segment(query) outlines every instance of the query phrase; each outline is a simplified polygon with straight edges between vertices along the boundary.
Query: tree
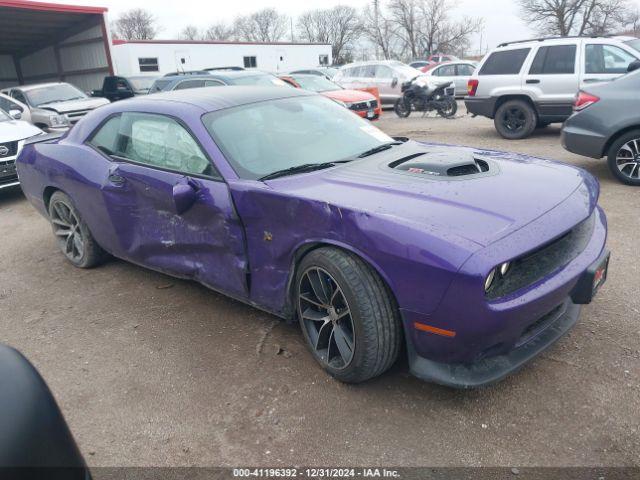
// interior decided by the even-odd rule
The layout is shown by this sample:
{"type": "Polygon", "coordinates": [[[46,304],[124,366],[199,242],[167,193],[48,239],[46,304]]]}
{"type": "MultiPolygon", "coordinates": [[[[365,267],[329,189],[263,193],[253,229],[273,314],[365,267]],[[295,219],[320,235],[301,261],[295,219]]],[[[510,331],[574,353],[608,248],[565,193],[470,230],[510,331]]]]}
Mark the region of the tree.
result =
{"type": "Polygon", "coordinates": [[[219,22],[214,24],[210,25],[204,34],[204,38],[207,40],[216,41],[228,41],[234,39],[234,31],[232,27],[223,22],[219,22]]]}
{"type": "Polygon", "coordinates": [[[471,35],[479,32],[485,20],[477,18],[464,17],[459,21],[452,21],[449,14],[455,4],[448,0],[424,0],[419,4],[421,15],[421,25],[419,39],[422,50],[427,53],[435,53],[436,49],[441,52],[449,52],[464,56],[464,52],[469,48],[471,35]]]}
{"type": "Polygon", "coordinates": [[[181,40],[182,39],[189,40],[200,40],[204,37],[203,36],[198,29],[198,28],[192,25],[187,25],[182,31],[180,35],[181,40]]]}
{"type": "Polygon", "coordinates": [[[627,0],[519,0],[523,19],[527,22],[533,24],[541,34],[546,34],[563,36],[593,34],[600,35],[611,32],[622,25],[629,10],[627,0]]]}
{"type": "Polygon", "coordinates": [[[388,9],[391,21],[396,25],[395,32],[402,42],[406,53],[411,59],[416,59],[419,55],[419,46],[420,24],[420,14],[418,4],[418,0],[391,0],[388,5],[388,9]]]}
{"type": "Polygon", "coordinates": [[[339,5],[332,8],[307,11],[300,16],[297,25],[300,38],[309,42],[328,43],[332,44],[332,54],[334,63],[341,63],[351,57],[351,50],[362,32],[362,25],[357,10],[349,6],[339,5]]]}
{"type": "Polygon", "coordinates": [[[246,16],[237,17],[234,23],[233,27],[235,34],[239,40],[259,42],[276,42],[282,40],[287,31],[287,25],[288,17],[279,13],[278,11],[272,8],[267,8],[246,16]]]}
{"type": "Polygon", "coordinates": [[[390,59],[394,56],[396,45],[396,36],[394,30],[394,26],[392,22],[380,8],[379,0],[374,0],[372,5],[368,5],[364,8],[362,16],[363,30],[366,36],[377,48],[385,59],[390,59]]]}
{"type": "Polygon", "coordinates": [[[144,40],[153,39],[159,30],[157,26],[155,17],[149,12],[143,9],[135,8],[121,14],[117,19],[113,25],[113,29],[116,37],[128,40],[144,40]]]}

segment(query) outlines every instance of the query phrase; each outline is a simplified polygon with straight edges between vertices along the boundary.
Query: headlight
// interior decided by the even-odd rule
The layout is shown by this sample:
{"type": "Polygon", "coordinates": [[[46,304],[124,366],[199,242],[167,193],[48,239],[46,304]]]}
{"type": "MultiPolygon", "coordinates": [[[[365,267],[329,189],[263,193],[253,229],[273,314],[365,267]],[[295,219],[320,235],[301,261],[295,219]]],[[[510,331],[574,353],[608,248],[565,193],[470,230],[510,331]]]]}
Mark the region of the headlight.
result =
{"type": "Polygon", "coordinates": [[[67,126],[68,124],[68,118],[64,115],[52,115],[50,116],[49,117],[49,122],[52,127],[56,127],[67,126]]]}
{"type": "Polygon", "coordinates": [[[485,280],[484,289],[485,287],[485,292],[488,292],[493,284],[494,281],[496,276],[496,270],[495,268],[490,271],[490,272],[485,280]]]}
{"type": "Polygon", "coordinates": [[[506,262],[501,265],[500,266],[500,272],[501,276],[505,276],[506,274],[509,270],[511,265],[510,262],[506,262]]]}

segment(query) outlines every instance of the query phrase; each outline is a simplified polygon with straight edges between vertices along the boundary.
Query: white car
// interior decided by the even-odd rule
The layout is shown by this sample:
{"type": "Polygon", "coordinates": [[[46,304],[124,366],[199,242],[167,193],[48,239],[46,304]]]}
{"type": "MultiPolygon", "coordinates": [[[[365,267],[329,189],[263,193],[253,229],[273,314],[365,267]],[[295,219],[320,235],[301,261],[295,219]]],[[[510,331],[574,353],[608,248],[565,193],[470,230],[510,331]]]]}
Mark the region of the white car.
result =
{"type": "Polygon", "coordinates": [[[473,62],[463,61],[454,61],[440,64],[426,71],[424,75],[434,77],[439,80],[448,80],[455,84],[455,97],[464,97],[467,93],[467,87],[468,81],[474,73],[476,66],[473,62]]]}
{"type": "Polygon", "coordinates": [[[401,84],[424,74],[422,72],[399,61],[388,60],[386,61],[374,61],[353,63],[343,66],[336,74],[332,80],[345,88],[349,89],[378,88],[379,93],[382,104],[387,106],[394,105],[397,99],[402,95],[401,90],[401,84]]]}
{"type": "Polygon", "coordinates": [[[58,132],[67,130],[91,110],[110,103],[108,99],[91,97],[73,85],[62,82],[19,86],[3,90],[5,94],[25,105],[29,108],[32,123],[42,129],[49,132],[58,132]]]}
{"type": "Polygon", "coordinates": [[[43,133],[40,129],[23,120],[16,120],[3,110],[0,109],[0,189],[7,188],[19,184],[16,170],[15,161],[26,139],[39,135],[43,133]]]}

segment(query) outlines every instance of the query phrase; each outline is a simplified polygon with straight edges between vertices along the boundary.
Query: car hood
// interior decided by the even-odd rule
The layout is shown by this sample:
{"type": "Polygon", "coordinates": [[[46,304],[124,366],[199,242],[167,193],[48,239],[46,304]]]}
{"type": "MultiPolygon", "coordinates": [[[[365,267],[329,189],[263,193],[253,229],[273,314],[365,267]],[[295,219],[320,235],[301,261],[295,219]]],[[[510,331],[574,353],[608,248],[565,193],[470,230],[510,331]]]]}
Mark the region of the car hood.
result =
{"type": "Polygon", "coordinates": [[[481,246],[486,246],[525,226],[557,206],[586,184],[584,200],[589,211],[595,207],[599,190],[595,178],[581,169],[541,159],[510,153],[410,142],[385,152],[330,169],[282,178],[268,183],[272,187],[298,197],[312,198],[343,208],[394,219],[407,224],[418,225],[448,237],[457,236],[481,246]],[[491,169],[487,172],[453,177],[435,174],[453,166],[463,165],[469,159],[478,159],[487,163],[491,169]],[[406,158],[411,158],[406,163],[425,162],[433,172],[419,172],[420,168],[409,171],[389,167],[406,158]]]}
{"type": "Polygon", "coordinates": [[[4,121],[0,122],[0,143],[7,143],[32,137],[43,133],[40,129],[24,121],[12,120],[14,121],[4,121]]]}
{"type": "Polygon", "coordinates": [[[38,107],[38,109],[49,110],[62,114],[75,111],[88,110],[94,109],[103,105],[111,103],[106,98],[88,98],[87,99],[59,102],[49,104],[38,107]]]}
{"type": "Polygon", "coordinates": [[[324,92],[321,94],[332,99],[341,101],[347,103],[361,102],[365,101],[376,100],[375,96],[367,92],[356,90],[345,89],[343,90],[339,90],[324,92]]]}

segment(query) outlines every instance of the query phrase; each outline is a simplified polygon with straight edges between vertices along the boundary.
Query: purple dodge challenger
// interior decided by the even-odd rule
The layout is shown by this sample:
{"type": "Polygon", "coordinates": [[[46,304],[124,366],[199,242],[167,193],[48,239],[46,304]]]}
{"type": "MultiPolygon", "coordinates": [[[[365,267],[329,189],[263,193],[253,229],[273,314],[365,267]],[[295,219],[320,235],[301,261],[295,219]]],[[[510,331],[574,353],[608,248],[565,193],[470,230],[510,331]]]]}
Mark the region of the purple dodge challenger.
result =
{"type": "Polygon", "coordinates": [[[108,254],[174,276],[195,280],[215,290],[289,320],[298,320],[311,353],[327,372],[343,382],[361,382],[386,372],[406,347],[411,372],[419,378],[463,389],[480,386],[502,379],[556,341],[576,323],[581,304],[589,303],[607,275],[606,218],[598,204],[599,183],[583,170],[535,158],[491,151],[420,143],[403,138],[392,138],[328,98],[300,90],[262,87],[218,87],[174,92],[118,102],[91,112],[64,137],[26,144],[17,162],[19,178],[27,198],[50,221],[59,246],[70,262],[82,269],[98,265],[108,254]]]}

